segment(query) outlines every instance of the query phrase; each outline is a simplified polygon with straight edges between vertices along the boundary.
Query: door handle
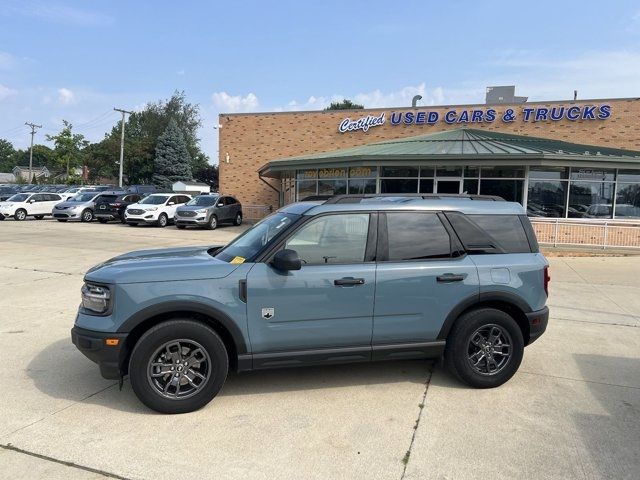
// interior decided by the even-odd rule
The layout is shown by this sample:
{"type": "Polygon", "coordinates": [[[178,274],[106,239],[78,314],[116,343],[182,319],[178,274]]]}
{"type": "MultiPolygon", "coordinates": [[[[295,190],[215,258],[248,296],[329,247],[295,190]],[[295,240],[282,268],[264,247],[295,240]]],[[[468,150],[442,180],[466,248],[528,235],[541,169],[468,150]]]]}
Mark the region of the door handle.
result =
{"type": "Polygon", "coordinates": [[[362,285],[366,282],[364,278],[345,277],[343,278],[334,280],[334,285],[337,286],[351,286],[362,285]]]}
{"type": "Polygon", "coordinates": [[[466,274],[461,274],[445,273],[445,274],[437,276],[437,282],[444,283],[448,283],[459,282],[464,280],[466,276],[466,274]]]}

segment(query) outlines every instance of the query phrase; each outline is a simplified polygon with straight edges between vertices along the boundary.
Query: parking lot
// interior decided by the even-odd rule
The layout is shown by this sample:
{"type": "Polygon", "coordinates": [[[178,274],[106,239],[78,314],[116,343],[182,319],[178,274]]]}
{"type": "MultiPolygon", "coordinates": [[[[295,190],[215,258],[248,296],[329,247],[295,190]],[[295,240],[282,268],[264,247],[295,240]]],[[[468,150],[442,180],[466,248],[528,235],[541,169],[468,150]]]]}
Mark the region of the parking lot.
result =
{"type": "Polygon", "coordinates": [[[0,224],[0,358],[4,386],[0,408],[0,476],[4,478],[85,478],[348,479],[403,479],[554,478],[560,479],[639,478],[640,466],[640,257],[551,257],[551,318],[546,335],[525,350],[525,359],[514,379],[496,390],[471,390],[452,378],[437,362],[411,361],[254,372],[230,376],[221,394],[202,410],[186,415],[164,416],[148,410],[136,398],[126,380],[121,392],[116,382],[101,379],[97,367],[76,350],[69,338],[84,272],[93,265],[121,253],[142,248],[225,243],[246,227],[222,227],[215,231],[111,225],[8,220],[0,224]]]}

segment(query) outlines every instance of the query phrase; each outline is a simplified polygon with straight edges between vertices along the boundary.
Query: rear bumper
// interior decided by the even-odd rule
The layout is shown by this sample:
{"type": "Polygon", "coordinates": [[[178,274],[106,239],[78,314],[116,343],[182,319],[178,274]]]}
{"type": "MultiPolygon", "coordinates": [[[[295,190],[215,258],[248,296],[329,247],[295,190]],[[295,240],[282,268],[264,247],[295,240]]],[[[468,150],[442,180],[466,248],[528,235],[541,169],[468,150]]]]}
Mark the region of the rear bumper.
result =
{"type": "Polygon", "coordinates": [[[546,329],[548,324],[549,312],[549,308],[545,306],[543,309],[527,313],[526,314],[528,320],[529,326],[529,338],[527,344],[531,344],[536,340],[544,333],[546,329]]]}
{"type": "Polygon", "coordinates": [[[71,331],[71,338],[74,345],[88,358],[99,365],[100,371],[102,376],[107,379],[118,379],[125,373],[123,368],[126,355],[125,343],[128,334],[116,333],[100,332],[84,329],[74,326],[71,331]],[[106,343],[106,339],[117,339],[119,344],[111,346],[106,343]]]}

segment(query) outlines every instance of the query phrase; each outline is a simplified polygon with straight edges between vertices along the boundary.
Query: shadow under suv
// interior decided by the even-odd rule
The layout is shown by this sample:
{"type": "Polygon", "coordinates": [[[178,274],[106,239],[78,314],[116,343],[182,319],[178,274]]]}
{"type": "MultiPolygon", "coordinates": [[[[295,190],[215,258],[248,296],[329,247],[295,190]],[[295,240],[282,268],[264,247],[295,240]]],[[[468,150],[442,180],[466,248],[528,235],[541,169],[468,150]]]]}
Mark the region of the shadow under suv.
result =
{"type": "Polygon", "coordinates": [[[90,359],[98,363],[103,377],[119,379],[128,373],[134,393],[150,408],[167,413],[183,413],[203,407],[221,390],[230,369],[241,371],[278,367],[441,357],[454,375],[473,388],[497,387],[513,377],[520,365],[525,348],[546,330],[549,312],[547,307],[548,263],[540,251],[531,225],[521,204],[477,196],[427,197],[334,197],[325,202],[305,202],[288,205],[252,227],[226,246],[190,247],[137,251],[113,258],[87,271],[80,307],[72,331],[72,342],[90,359]]]}
{"type": "Polygon", "coordinates": [[[242,206],[240,202],[232,196],[206,195],[200,195],[195,197],[184,205],[177,208],[174,219],[177,227],[183,229],[187,226],[198,226],[210,229],[215,229],[220,223],[232,223],[237,226],[241,225],[243,217],[242,206]]]}

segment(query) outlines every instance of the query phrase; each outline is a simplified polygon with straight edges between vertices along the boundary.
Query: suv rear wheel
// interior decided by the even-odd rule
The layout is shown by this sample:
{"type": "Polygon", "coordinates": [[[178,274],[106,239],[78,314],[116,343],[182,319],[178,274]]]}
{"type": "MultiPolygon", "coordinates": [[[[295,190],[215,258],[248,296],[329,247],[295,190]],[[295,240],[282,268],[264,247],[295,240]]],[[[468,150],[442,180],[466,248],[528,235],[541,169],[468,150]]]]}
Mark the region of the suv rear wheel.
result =
{"type": "Polygon", "coordinates": [[[238,212],[234,220],[234,225],[236,226],[240,226],[242,222],[242,214],[238,212]]]}
{"type": "Polygon", "coordinates": [[[448,338],[445,353],[445,360],[448,367],[460,380],[473,387],[480,388],[492,388],[501,385],[510,379],[518,369],[523,357],[524,346],[523,335],[516,321],[508,314],[499,310],[490,308],[482,308],[465,313],[457,320],[448,338]]]}
{"type": "Polygon", "coordinates": [[[211,401],[221,389],[226,379],[228,371],[228,358],[226,348],[217,333],[205,324],[187,319],[175,319],[160,324],[147,331],[136,344],[132,353],[129,366],[129,374],[133,390],[140,400],[151,409],[164,413],[185,413],[199,409],[211,401]]]}

